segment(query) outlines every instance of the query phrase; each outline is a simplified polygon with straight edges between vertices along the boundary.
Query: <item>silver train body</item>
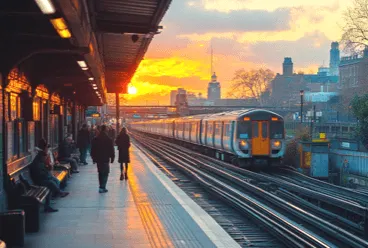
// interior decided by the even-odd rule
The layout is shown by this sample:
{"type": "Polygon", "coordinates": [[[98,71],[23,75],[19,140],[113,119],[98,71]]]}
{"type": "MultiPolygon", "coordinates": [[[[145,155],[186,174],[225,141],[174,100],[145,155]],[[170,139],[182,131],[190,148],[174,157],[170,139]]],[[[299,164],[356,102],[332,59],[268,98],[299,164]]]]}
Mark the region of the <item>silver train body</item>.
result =
{"type": "Polygon", "coordinates": [[[206,151],[212,151],[217,158],[224,160],[232,160],[236,159],[238,165],[249,165],[267,162],[267,164],[274,163],[279,163],[285,152],[285,134],[283,117],[271,111],[259,109],[247,109],[237,111],[225,112],[216,114],[191,116],[186,117],[134,122],[130,123],[130,128],[141,132],[162,136],[189,144],[192,144],[206,151]]]}

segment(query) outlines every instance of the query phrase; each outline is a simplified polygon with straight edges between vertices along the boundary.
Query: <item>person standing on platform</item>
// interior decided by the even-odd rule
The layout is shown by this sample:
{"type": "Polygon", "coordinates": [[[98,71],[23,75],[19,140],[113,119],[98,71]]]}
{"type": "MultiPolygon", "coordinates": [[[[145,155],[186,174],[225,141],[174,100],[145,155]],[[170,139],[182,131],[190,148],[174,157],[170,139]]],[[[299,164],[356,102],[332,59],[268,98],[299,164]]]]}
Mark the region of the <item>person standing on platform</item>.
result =
{"type": "Polygon", "coordinates": [[[85,165],[89,164],[86,162],[87,152],[89,146],[91,142],[90,137],[90,133],[88,129],[86,124],[83,124],[82,128],[81,128],[78,133],[77,144],[78,149],[79,147],[80,155],[80,163],[82,163],[85,165]]]}
{"type": "Polygon", "coordinates": [[[99,183],[100,187],[99,188],[99,193],[105,193],[109,191],[106,188],[108,177],[110,171],[110,167],[109,162],[113,163],[115,158],[115,152],[113,142],[108,136],[107,132],[107,128],[104,124],[101,128],[101,131],[97,137],[92,141],[91,154],[93,161],[93,163],[97,163],[99,183]]]}
{"type": "Polygon", "coordinates": [[[128,179],[127,173],[128,167],[128,163],[130,163],[129,149],[130,147],[130,138],[128,134],[127,133],[127,129],[124,127],[123,127],[116,140],[116,145],[118,146],[119,154],[119,158],[118,162],[120,163],[121,173],[120,180],[124,180],[124,176],[126,180],[127,179],[128,179]],[[125,173],[124,170],[124,164],[125,166],[125,173]]]}

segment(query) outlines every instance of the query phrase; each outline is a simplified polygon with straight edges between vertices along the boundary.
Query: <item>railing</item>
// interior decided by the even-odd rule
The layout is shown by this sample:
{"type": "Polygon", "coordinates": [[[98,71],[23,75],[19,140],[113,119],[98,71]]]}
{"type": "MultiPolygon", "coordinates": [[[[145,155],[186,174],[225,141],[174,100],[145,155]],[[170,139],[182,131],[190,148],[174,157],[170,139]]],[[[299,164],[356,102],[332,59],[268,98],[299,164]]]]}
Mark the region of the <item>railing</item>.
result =
{"type": "MultiPolygon", "coordinates": [[[[349,123],[338,122],[334,123],[313,123],[313,138],[318,138],[320,133],[326,133],[326,138],[330,139],[339,138],[352,139],[356,139],[355,131],[358,123],[349,123]]],[[[298,129],[302,127],[310,130],[311,126],[311,122],[306,122],[302,123],[298,122],[285,122],[285,127],[287,134],[291,135],[295,135],[298,129]]]]}

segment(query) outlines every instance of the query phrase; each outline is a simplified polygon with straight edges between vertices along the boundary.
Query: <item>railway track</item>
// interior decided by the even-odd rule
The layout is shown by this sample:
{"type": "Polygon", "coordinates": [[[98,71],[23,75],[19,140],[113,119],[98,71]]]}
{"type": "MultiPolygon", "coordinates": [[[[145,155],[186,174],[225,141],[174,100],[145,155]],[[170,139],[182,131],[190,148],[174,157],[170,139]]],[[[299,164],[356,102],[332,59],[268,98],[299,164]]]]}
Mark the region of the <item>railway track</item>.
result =
{"type": "Polygon", "coordinates": [[[163,158],[171,164],[175,164],[179,168],[195,179],[212,192],[216,194],[263,226],[268,231],[281,240],[288,246],[299,247],[311,246],[312,247],[332,247],[336,246],[353,247],[367,247],[368,243],[364,240],[353,234],[285,200],[280,197],[252,184],[249,179],[225,163],[221,164],[208,161],[213,159],[201,157],[204,155],[194,153],[184,148],[162,141],[145,136],[144,139],[139,135],[135,133],[133,137],[146,148],[163,158]],[[312,228],[304,228],[307,226],[312,228]],[[273,208],[269,207],[272,204],[273,208]]]}
{"type": "Polygon", "coordinates": [[[206,191],[207,190],[195,181],[190,179],[175,166],[169,164],[159,157],[154,155],[143,148],[136,144],[141,151],[146,154],[157,167],[162,171],[190,197],[209,214],[214,218],[219,225],[223,227],[236,242],[242,247],[265,247],[282,248],[286,246],[281,242],[258,226],[252,221],[244,216],[220,199],[206,191]]]}

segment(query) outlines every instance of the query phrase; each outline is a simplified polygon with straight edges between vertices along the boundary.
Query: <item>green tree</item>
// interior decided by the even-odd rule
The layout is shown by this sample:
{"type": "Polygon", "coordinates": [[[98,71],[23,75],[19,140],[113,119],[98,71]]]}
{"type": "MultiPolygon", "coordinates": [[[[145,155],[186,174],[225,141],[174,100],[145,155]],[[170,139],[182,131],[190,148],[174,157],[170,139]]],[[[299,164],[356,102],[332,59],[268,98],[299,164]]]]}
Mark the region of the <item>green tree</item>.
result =
{"type": "Polygon", "coordinates": [[[353,113],[358,120],[357,136],[366,147],[368,143],[368,94],[366,94],[362,96],[355,96],[351,102],[351,106],[353,113]]]}

